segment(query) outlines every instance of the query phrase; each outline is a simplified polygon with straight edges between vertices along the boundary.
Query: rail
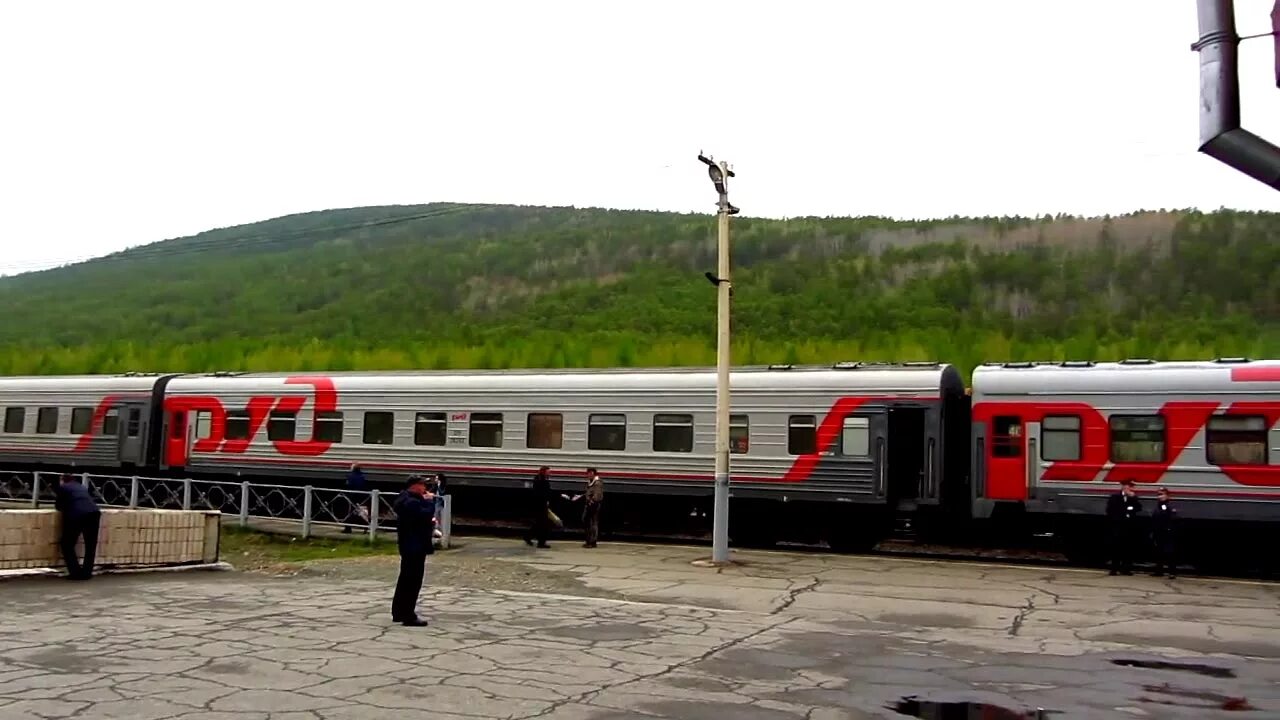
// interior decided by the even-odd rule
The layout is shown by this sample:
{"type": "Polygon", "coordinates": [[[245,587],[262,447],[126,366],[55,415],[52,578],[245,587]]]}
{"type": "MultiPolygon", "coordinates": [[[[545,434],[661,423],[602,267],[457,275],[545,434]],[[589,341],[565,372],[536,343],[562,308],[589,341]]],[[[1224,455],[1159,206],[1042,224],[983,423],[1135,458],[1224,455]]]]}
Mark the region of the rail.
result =
{"type": "MultiPolygon", "coordinates": [[[[251,519],[279,521],[289,526],[297,524],[303,539],[316,535],[317,529],[336,529],[343,533],[362,529],[372,541],[381,532],[395,532],[396,514],[386,492],[323,488],[304,486],[188,479],[179,479],[81,473],[80,477],[97,502],[105,507],[201,510],[218,510],[225,516],[237,517],[240,527],[249,527],[251,519]]],[[[59,473],[6,471],[0,474],[0,502],[36,508],[55,502],[54,483],[58,482],[59,473]]],[[[451,496],[446,494],[437,509],[437,528],[440,532],[439,545],[444,548],[450,547],[452,516],[451,496]]]]}

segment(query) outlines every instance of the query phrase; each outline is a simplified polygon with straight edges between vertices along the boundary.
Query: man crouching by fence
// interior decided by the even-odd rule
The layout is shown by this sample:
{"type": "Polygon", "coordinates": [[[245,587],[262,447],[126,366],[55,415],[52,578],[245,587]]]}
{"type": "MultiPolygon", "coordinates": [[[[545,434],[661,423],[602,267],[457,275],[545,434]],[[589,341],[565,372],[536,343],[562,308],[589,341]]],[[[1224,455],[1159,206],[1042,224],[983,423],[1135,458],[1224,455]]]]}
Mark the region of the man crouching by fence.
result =
{"type": "Polygon", "coordinates": [[[427,478],[416,475],[408,479],[406,489],[392,502],[397,518],[397,540],[401,563],[392,605],[392,620],[407,626],[422,627],[429,624],[417,616],[416,607],[424,578],[427,556],[434,552],[433,536],[435,507],[434,495],[429,491],[427,478]]]}

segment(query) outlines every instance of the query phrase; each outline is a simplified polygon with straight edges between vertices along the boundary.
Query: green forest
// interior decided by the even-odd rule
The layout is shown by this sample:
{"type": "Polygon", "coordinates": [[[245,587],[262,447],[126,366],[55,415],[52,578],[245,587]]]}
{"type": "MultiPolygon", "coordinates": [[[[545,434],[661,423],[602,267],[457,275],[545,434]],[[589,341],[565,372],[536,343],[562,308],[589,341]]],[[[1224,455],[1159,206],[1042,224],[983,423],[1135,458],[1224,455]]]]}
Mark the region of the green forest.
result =
{"type": "MultiPolygon", "coordinates": [[[[568,208],[435,204],[312,212],[145,245],[85,263],[0,279],[0,375],[143,371],[425,369],[711,365],[715,359],[716,293],[702,272],[716,269],[715,221],[710,215],[568,208]]],[[[734,364],[942,360],[968,371],[982,361],[1126,358],[1207,359],[1222,356],[1280,357],[1280,215],[1269,213],[1161,211],[1110,217],[970,218],[900,221],[874,217],[766,219],[735,217],[732,222],[734,364]]]]}

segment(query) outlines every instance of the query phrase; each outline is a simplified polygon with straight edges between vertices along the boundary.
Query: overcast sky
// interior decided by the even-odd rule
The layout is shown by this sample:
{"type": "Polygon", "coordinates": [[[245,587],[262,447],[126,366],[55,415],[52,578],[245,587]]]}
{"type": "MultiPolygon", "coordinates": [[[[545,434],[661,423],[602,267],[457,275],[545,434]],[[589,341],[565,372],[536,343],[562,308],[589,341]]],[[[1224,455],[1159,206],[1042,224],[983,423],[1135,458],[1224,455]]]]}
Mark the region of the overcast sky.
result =
{"type": "MultiPolygon", "coordinates": [[[[1278,193],[1198,152],[1198,68],[1195,0],[943,0],[554,2],[495,2],[52,2],[11,0],[0,4],[0,274],[33,270],[171,237],[298,212],[335,207],[456,201],[712,211],[714,193],[696,156],[700,149],[732,161],[738,175],[730,195],[746,216],[885,214],[897,217],[1048,213],[1099,214],[1176,207],[1277,209],[1278,193]]],[[[1241,44],[1244,126],[1280,144],[1280,90],[1274,86],[1272,42],[1265,38],[1241,44]]],[[[1240,34],[1267,32],[1272,0],[1236,0],[1240,34]]]]}

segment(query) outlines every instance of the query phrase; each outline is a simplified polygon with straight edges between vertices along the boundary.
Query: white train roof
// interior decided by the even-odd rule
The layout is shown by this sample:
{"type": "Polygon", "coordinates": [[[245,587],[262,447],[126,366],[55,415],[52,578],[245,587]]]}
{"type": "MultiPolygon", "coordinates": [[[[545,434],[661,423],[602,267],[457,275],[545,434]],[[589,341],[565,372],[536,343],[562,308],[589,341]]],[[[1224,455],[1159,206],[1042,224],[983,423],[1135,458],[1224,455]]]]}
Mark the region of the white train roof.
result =
{"type": "MultiPolygon", "coordinates": [[[[323,377],[332,379],[339,391],[357,392],[364,391],[544,391],[710,390],[716,386],[715,368],[642,368],[638,369],[548,369],[379,372],[218,373],[200,376],[188,375],[172,380],[168,390],[175,394],[281,391],[283,380],[289,377],[323,377]]],[[[951,365],[933,363],[895,364],[848,363],[831,366],[778,366],[733,368],[730,386],[739,389],[780,389],[842,392],[864,391],[938,394],[943,387],[963,393],[963,381],[951,365]]]]}
{"type": "Polygon", "coordinates": [[[47,376],[22,376],[8,377],[0,376],[0,394],[20,392],[64,392],[92,394],[97,393],[146,393],[151,391],[161,376],[157,374],[140,374],[104,375],[47,376]]]}
{"type": "Polygon", "coordinates": [[[991,363],[975,368],[972,378],[973,395],[1035,395],[1085,393],[1216,392],[1234,392],[1257,393],[1280,392],[1280,360],[1251,360],[1235,358],[1224,358],[1212,361],[1157,361],[1136,359],[1114,362],[991,363]]]}

